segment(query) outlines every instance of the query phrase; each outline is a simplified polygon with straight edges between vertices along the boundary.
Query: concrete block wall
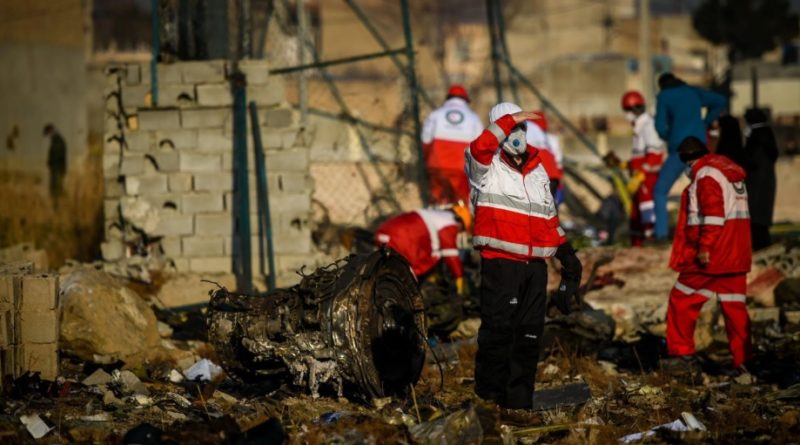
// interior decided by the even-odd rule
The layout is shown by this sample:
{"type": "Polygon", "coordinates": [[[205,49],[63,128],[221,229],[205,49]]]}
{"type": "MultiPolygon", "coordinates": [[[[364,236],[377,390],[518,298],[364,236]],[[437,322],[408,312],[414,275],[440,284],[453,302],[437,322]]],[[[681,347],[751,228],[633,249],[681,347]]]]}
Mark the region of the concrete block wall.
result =
{"type": "MultiPolygon", "coordinates": [[[[232,97],[229,80],[231,69],[227,61],[201,61],[158,65],[158,107],[151,106],[149,63],[109,67],[106,139],[104,155],[106,237],[102,250],[105,259],[111,261],[135,254],[130,247],[144,234],[179,272],[206,273],[231,273],[234,230],[232,210],[234,202],[232,97]],[[119,230],[133,225],[137,230],[119,230]]],[[[247,100],[257,104],[268,177],[278,282],[279,287],[294,284],[299,280],[295,272],[298,256],[308,258],[306,264],[313,265],[309,220],[310,216],[312,184],[309,172],[309,148],[300,144],[298,117],[285,103],[282,79],[268,75],[268,64],[263,61],[245,61],[239,66],[247,77],[247,100]]],[[[256,185],[251,129],[248,115],[248,174],[252,236],[257,235],[257,214],[256,185]]],[[[254,277],[260,267],[255,239],[252,245],[254,277]]]]}
{"type": "Polygon", "coordinates": [[[53,380],[58,376],[59,370],[58,342],[59,334],[58,295],[58,275],[34,274],[32,264],[25,264],[0,266],[0,367],[3,376],[10,375],[16,377],[28,371],[39,372],[43,379],[53,380]]]}

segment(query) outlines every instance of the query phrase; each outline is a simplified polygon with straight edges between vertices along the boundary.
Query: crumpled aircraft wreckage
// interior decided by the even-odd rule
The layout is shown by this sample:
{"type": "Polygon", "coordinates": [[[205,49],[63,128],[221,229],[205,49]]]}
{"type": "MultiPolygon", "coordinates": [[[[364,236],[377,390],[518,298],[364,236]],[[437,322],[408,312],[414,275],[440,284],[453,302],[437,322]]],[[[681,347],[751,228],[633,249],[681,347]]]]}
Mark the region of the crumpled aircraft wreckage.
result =
{"type": "Polygon", "coordinates": [[[307,387],[313,396],[319,396],[320,385],[328,384],[341,396],[346,388],[363,397],[374,398],[403,394],[418,380],[425,360],[426,330],[423,299],[414,276],[405,261],[393,251],[383,249],[369,254],[353,255],[304,276],[299,284],[287,289],[277,289],[262,296],[238,294],[222,288],[212,291],[208,317],[209,338],[215,347],[228,374],[244,382],[252,382],[289,373],[297,385],[307,387]]]}

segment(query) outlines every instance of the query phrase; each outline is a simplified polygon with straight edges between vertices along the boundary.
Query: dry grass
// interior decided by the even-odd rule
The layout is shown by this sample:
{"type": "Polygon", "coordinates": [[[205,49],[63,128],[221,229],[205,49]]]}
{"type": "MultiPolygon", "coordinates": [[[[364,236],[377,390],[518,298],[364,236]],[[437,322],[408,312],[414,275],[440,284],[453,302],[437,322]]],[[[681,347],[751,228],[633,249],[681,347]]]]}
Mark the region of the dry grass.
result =
{"type": "Polygon", "coordinates": [[[87,261],[99,258],[99,246],[103,236],[103,180],[101,159],[100,155],[88,155],[78,167],[71,168],[64,182],[65,191],[56,210],[49,196],[48,178],[40,174],[10,170],[0,172],[0,248],[24,242],[30,242],[47,251],[50,267],[58,268],[68,259],[87,261]]]}

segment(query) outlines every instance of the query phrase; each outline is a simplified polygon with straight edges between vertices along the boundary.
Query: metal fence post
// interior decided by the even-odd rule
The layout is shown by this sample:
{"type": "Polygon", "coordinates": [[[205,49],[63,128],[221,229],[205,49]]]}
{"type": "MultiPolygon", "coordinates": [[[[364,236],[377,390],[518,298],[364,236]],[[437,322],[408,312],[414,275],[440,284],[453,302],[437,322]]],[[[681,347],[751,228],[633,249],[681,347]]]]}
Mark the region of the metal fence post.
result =
{"type": "Polygon", "coordinates": [[[246,76],[239,71],[235,71],[231,76],[231,84],[233,99],[233,134],[234,178],[233,245],[234,243],[233,269],[237,279],[237,289],[241,292],[249,292],[252,288],[252,264],[251,235],[249,203],[247,144],[246,76]]]}
{"type": "MultiPolygon", "coordinates": [[[[304,70],[299,72],[298,85],[298,98],[300,113],[300,121],[303,128],[307,124],[308,106],[308,99],[306,79],[306,73],[304,70]]],[[[305,42],[307,33],[307,18],[303,0],[296,0],[298,27],[298,42],[305,42]]],[[[304,65],[306,62],[306,56],[305,45],[299,43],[298,46],[299,65],[304,65]]]]}
{"type": "Polygon", "coordinates": [[[251,101],[249,107],[256,175],[256,184],[258,219],[260,274],[265,275],[264,266],[265,258],[268,262],[268,282],[269,290],[276,289],[275,255],[274,254],[273,237],[268,185],[264,151],[261,136],[256,103],[251,101]],[[266,251],[265,253],[264,238],[266,238],[266,251]]]}
{"type": "Polygon", "coordinates": [[[503,102],[503,93],[500,72],[499,62],[500,56],[497,46],[497,35],[495,15],[496,10],[495,9],[493,0],[486,0],[487,19],[491,56],[494,81],[498,103],[503,102]]]}
{"type": "Polygon", "coordinates": [[[401,4],[407,57],[408,58],[407,69],[407,76],[412,109],[412,117],[414,120],[414,141],[418,154],[419,178],[420,195],[423,205],[427,207],[429,200],[428,180],[425,168],[424,157],[421,138],[421,128],[417,79],[415,69],[415,65],[413,41],[408,0],[402,0],[401,4]]]}
{"type": "Polygon", "coordinates": [[[151,68],[150,72],[151,90],[151,102],[153,107],[157,106],[158,102],[158,73],[157,69],[160,52],[160,15],[159,0],[151,0],[151,7],[152,11],[151,18],[152,33],[151,52],[151,68]]]}
{"type": "MultiPolygon", "coordinates": [[[[510,59],[510,53],[508,47],[506,35],[505,23],[502,6],[502,0],[492,0],[495,7],[495,15],[497,26],[498,41],[500,45],[503,54],[506,59],[510,59]]],[[[514,76],[510,71],[508,71],[509,83],[513,100],[516,104],[520,104],[520,100],[516,83],[514,76]]]]}

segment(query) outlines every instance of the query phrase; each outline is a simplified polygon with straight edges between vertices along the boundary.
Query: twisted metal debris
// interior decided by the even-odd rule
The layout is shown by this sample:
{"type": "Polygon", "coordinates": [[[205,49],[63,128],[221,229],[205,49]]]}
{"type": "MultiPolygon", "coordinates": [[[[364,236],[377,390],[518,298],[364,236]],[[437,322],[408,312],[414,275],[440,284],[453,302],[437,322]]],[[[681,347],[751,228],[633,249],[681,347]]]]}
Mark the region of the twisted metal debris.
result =
{"type": "Polygon", "coordinates": [[[295,385],[304,386],[316,397],[322,384],[330,384],[341,397],[346,388],[353,387],[358,395],[374,398],[402,394],[418,379],[424,362],[426,329],[423,302],[416,280],[405,261],[391,250],[382,250],[369,254],[351,256],[303,276],[299,284],[288,289],[278,289],[263,296],[237,294],[222,288],[212,291],[208,317],[209,339],[213,343],[228,374],[242,381],[256,381],[287,373],[293,377],[295,385]]]}

